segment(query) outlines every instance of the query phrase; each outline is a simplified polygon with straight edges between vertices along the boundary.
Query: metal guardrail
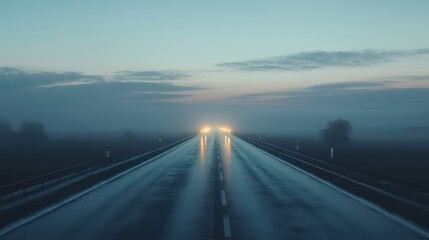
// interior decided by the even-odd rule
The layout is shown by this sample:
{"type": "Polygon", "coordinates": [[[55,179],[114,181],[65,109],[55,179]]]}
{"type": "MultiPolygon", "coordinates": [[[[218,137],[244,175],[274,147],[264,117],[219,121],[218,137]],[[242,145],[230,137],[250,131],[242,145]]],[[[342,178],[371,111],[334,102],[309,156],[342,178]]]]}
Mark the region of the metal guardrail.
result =
{"type": "MultiPolygon", "coordinates": [[[[139,149],[129,152],[117,155],[112,157],[107,160],[106,159],[102,159],[74,166],[64,169],[56,171],[36,177],[14,183],[6,185],[0,187],[0,197],[3,197],[13,193],[21,191],[25,193],[27,189],[40,185],[44,187],[46,183],[63,178],[99,167],[106,166],[119,163],[139,154],[143,157],[152,154],[159,152],[163,152],[164,150],[181,143],[195,136],[195,134],[191,134],[177,140],[177,139],[170,140],[173,141],[161,147],[157,148],[151,150],[146,148],[144,149],[139,149]],[[148,152],[142,152],[146,150],[148,152]]],[[[159,144],[155,144],[150,147],[159,146],[159,144]]]]}
{"type": "Polygon", "coordinates": [[[383,179],[379,179],[370,175],[361,174],[357,171],[340,166],[336,163],[325,161],[300,153],[252,138],[239,134],[236,136],[249,143],[292,164],[325,180],[358,196],[361,196],[367,200],[376,204],[387,210],[399,215],[423,227],[424,231],[428,231],[429,227],[429,223],[427,220],[429,216],[429,197],[424,190],[418,187],[410,188],[387,182],[383,179]]]}
{"type": "Polygon", "coordinates": [[[403,180],[365,169],[340,161],[333,159],[327,160],[321,159],[311,155],[307,154],[275,145],[271,143],[259,140],[259,139],[241,134],[236,135],[245,140],[254,142],[261,145],[266,148],[271,148],[270,150],[278,151],[289,154],[295,157],[299,158],[304,161],[317,162],[318,164],[330,169],[333,169],[347,175],[354,173],[364,176],[372,177],[377,179],[382,180],[386,183],[390,183],[394,185],[398,185],[403,187],[410,188],[423,192],[429,193],[429,189],[425,186],[403,180]]]}

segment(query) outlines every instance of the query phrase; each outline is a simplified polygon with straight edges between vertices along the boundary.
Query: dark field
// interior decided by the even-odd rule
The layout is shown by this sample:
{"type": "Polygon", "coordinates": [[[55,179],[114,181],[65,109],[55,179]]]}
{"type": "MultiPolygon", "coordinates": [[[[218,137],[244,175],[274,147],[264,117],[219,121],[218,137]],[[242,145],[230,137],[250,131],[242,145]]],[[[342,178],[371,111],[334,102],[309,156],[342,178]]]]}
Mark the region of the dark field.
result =
{"type": "MultiPolygon", "coordinates": [[[[334,160],[338,161],[357,168],[379,175],[400,180],[410,184],[429,188],[429,142],[422,138],[415,138],[408,136],[404,136],[399,138],[370,138],[354,139],[347,145],[335,149],[334,160]]],[[[308,137],[304,138],[274,135],[252,134],[248,135],[255,138],[261,137],[264,142],[268,142],[295,151],[297,138],[300,142],[300,152],[325,160],[330,160],[330,148],[317,137],[308,137]]]]}
{"type": "Polygon", "coordinates": [[[118,136],[104,137],[75,137],[53,138],[39,142],[23,143],[22,142],[0,146],[0,186],[38,176],[84,163],[105,159],[105,144],[110,145],[110,150],[111,158],[139,149],[151,148],[155,145],[160,145],[178,137],[175,135],[163,136],[163,142],[159,144],[159,136],[151,134],[138,136],[130,135],[121,136],[120,133],[118,136]]]}
{"type": "MultiPolygon", "coordinates": [[[[110,145],[111,158],[140,148],[148,148],[155,145],[159,145],[159,136],[151,134],[134,136],[119,136],[101,137],[75,137],[53,138],[37,143],[24,143],[0,146],[0,186],[8,184],[88,162],[105,159],[105,144],[110,145]]],[[[395,136],[383,138],[362,138],[352,139],[350,144],[335,149],[335,160],[375,174],[394,178],[415,185],[429,187],[429,142],[425,139],[426,133],[420,133],[420,137],[414,137],[409,135],[401,137],[395,136]]],[[[260,134],[249,134],[249,136],[256,138],[262,137],[262,140],[292,150],[296,150],[296,139],[300,140],[300,152],[325,160],[329,160],[330,154],[330,148],[317,137],[300,137],[260,134]]],[[[176,135],[163,136],[164,142],[177,137],[176,135]]]]}

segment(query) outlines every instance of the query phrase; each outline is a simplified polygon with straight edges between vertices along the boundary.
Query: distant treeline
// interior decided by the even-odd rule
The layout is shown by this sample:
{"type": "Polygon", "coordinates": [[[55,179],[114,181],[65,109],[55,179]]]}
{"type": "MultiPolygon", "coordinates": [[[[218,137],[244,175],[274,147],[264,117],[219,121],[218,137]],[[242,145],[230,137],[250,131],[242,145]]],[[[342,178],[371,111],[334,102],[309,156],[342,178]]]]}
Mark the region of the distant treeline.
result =
{"type": "Polygon", "coordinates": [[[45,143],[49,138],[46,132],[44,127],[41,123],[35,122],[23,122],[18,129],[14,129],[10,123],[5,120],[0,119],[0,148],[4,148],[19,147],[21,148],[26,147],[39,146],[45,143]]]}
{"type": "MultiPolygon", "coordinates": [[[[111,156],[115,156],[142,148],[147,148],[156,144],[160,144],[159,140],[160,136],[153,134],[142,134],[138,135],[128,130],[121,133],[89,136],[85,135],[80,135],[56,137],[48,135],[43,124],[36,122],[24,122],[15,128],[8,122],[4,120],[0,120],[0,186],[37,176],[92,161],[105,159],[105,145],[109,145],[111,156]]],[[[174,138],[173,134],[161,137],[166,140],[174,138]]]]}

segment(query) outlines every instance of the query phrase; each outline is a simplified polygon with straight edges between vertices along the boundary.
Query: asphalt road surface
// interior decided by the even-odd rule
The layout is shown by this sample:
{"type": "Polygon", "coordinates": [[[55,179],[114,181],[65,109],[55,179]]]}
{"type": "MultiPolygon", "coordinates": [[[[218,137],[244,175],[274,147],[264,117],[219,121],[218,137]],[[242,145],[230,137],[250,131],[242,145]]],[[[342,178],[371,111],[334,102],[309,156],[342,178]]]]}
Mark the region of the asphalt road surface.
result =
{"type": "Polygon", "coordinates": [[[156,158],[120,174],[89,189],[6,227],[0,230],[0,239],[210,239],[426,239],[429,235],[422,229],[360,198],[343,191],[272,156],[237,138],[219,131],[198,136],[156,158]]]}

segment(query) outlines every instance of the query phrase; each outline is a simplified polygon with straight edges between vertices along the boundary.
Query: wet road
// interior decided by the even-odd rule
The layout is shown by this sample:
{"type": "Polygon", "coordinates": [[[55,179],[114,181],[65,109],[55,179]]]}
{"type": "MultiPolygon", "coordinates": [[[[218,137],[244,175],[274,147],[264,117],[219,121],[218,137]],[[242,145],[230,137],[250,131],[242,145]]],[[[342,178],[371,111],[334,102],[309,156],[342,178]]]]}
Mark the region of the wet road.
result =
{"type": "Polygon", "coordinates": [[[222,131],[196,137],[155,159],[134,168],[28,218],[0,230],[1,239],[224,239],[405,239],[427,239],[414,226],[373,206],[316,178],[282,162],[234,136],[225,135],[222,131]]]}

